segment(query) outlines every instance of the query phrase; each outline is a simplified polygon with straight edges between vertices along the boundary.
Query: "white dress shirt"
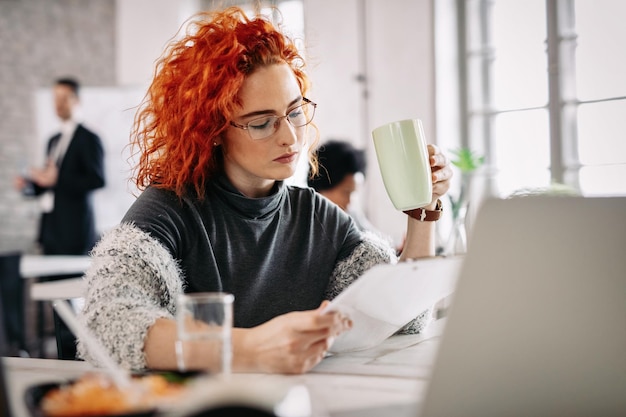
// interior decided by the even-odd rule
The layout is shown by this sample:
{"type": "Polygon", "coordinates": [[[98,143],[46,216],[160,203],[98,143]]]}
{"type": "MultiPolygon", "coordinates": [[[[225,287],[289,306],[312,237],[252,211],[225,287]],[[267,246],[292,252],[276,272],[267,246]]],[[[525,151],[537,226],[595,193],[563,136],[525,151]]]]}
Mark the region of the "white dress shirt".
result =
{"type": "MultiPolygon", "coordinates": [[[[72,120],[67,120],[62,123],[61,128],[61,137],[53,146],[48,156],[47,163],[54,162],[60,169],[61,162],[73,137],[77,127],[77,123],[72,120]]],[[[54,207],[54,192],[50,190],[42,194],[40,198],[40,204],[41,210],[45,213],[51,212],[54,207]]]]}

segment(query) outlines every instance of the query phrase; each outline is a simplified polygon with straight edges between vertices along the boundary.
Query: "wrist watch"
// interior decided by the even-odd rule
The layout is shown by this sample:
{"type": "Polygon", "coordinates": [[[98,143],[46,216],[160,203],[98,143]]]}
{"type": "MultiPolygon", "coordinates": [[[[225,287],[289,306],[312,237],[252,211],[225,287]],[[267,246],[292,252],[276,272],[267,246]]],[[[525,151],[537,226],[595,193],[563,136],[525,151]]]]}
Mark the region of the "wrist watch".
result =
{"type": "Polygon", "coordinates": [[[443,211],[443,207],[442,203],[440,199],[437,199],[435,210],[427,210],[423,208],[420,208],[409,210],[404,211],[404,213],[417,220],[422,222],[429,221],[436,221],[440,219],[443,211]]]}

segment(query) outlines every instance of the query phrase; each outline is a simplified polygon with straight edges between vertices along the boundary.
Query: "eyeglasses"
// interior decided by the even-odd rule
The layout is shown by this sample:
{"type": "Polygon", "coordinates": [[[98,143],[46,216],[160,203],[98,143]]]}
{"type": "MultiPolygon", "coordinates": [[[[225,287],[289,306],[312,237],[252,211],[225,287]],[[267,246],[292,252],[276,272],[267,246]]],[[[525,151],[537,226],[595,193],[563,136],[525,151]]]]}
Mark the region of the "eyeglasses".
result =
{"type": "Polygon", "coordinates": [[[303,103],[293,108],[284,116],[265,116],[254,119],[244,125],[238,124],[232,121],[229,123],[234,127],[247,131],[251,139],[258,140],[266,138],[274,134],[278,130],[281,120],[285,119],[295,128],[303,127],[312,122],[317,104],[306,98],[303,98],[303,103]]]}

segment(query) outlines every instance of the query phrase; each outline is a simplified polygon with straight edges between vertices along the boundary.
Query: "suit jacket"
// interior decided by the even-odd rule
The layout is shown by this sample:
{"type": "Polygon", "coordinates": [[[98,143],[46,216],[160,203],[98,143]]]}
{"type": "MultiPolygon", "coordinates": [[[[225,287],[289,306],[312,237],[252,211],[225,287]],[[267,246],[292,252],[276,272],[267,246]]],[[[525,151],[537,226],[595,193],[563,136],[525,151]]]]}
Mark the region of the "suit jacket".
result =
{"type": "MultiPolygon", "coordinates": [[[[92,191],[105,186],[104,150],[100,138],[82,125],[78,124],[75,132],[60,163],[57,184],[51,189],[54,193],[54,206],[52,212],[42,214],[40,226],[39,241],[45,254],[57,254],[76,255],[87,254],[95,244],[98,237],[95,226],[95,219],[92,200],[92,191]]],[[[60,132],[49,140],[47,151],[48,155],[61,136],[60,132]]],[[[34,186],[35,194],[41,194],[49,189],[34,186]]]]}

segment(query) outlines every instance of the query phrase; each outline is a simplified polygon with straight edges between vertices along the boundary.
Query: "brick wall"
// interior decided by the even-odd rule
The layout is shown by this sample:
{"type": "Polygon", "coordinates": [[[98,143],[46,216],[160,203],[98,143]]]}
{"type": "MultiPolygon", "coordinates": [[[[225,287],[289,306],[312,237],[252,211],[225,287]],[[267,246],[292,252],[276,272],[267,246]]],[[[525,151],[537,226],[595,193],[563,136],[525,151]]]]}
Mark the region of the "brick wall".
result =
{"type": "Polygon", "coordinates": [[[39,146],[46,138],[37,138],[35,119],[35,92],[39,89],[51,86],[56,77],[70,75],[77,77],[85,87],[115,86],[115,0],[0,0],[0,253],[20,250],[33,251],[39,216],[37,203],[24,198],[13,189],[13,179],[24,166],[41,159],[44,150],[39,146]]]}

